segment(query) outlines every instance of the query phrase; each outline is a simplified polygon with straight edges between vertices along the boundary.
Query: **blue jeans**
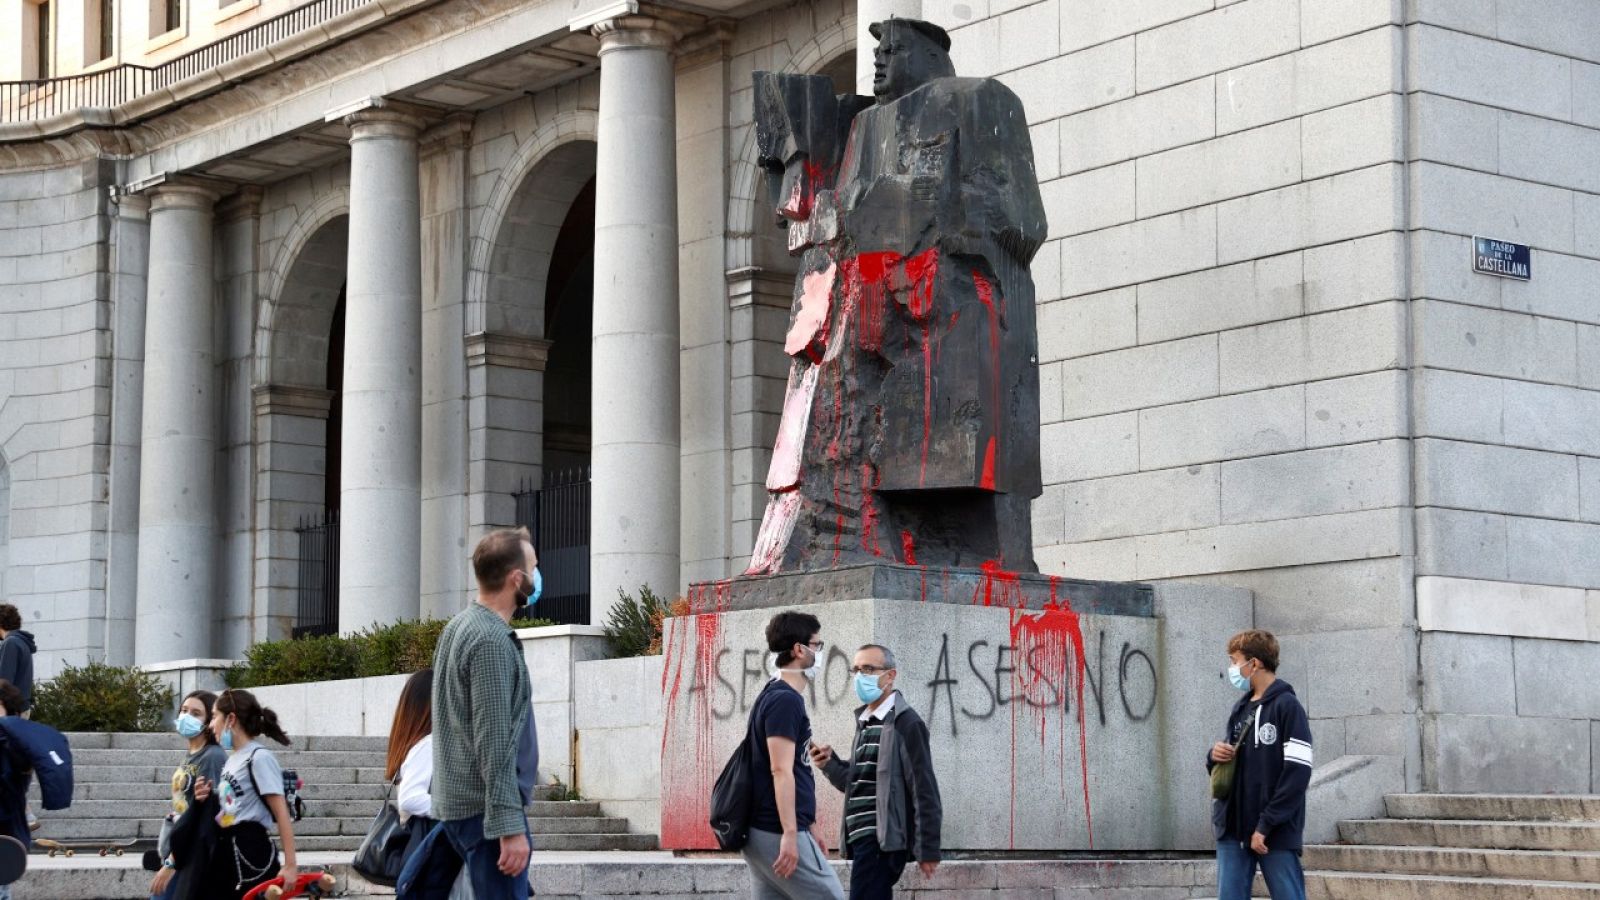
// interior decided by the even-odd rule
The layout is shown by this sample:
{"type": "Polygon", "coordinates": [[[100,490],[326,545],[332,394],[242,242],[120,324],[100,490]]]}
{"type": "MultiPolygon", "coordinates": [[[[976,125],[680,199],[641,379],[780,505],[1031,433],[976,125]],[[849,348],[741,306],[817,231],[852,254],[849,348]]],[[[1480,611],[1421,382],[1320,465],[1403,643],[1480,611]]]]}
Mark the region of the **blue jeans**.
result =
{"type": "Polygon", "coordinates": [[[1255,872],[1258,864],[1272,900],[1305,900],[1306,895],[1300,857],[1297,852],[1289,850],[1271,851],[1264,856],[1259,856],[1249,849],[1248,845],[1232,840],[1217,841],[1217,876],[1218,900],[1250,900],[1255,872]]]}
{"type": "Polygon", "coordinates": [[[465,868],[475,900],[526,900],[530,896],[528,871],[514,877],[504,875],[498,868],[500,852],[499,840],[484,838],[482,814],[464,819],[439,822],[407,861],[400,875],[397,893],[401,900],[446,900],[459,872],[465,868]]]}

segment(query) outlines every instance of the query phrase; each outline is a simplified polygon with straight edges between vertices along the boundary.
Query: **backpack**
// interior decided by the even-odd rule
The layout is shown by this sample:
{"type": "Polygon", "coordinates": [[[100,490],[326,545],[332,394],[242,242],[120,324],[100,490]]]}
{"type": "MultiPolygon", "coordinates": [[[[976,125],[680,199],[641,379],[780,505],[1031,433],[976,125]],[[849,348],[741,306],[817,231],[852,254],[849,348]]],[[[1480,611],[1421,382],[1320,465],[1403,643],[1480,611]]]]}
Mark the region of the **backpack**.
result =
{"type": "Polygon", "coordinates": [[[709,824],[719,846],[724,851],[740,850],[747,844],[754,804],[754,781],[755,761],[753,723],[761,702],[759,697],[749,716],[746,734],[725,765],[718,777],[711,793],[709,824]]]}
{"type": "MultiPolygon", "coordinates": [[[[304,818],[304,805],[299,793],[305,784],[293,769],[282,769],[283,784],[282,792],[291,821],[298,822],[304,818]]],[[[251,751],[246,768],[257,796],[262,796],[254,774],[253,765],[254,755],[260,748],[251,751]]]]}

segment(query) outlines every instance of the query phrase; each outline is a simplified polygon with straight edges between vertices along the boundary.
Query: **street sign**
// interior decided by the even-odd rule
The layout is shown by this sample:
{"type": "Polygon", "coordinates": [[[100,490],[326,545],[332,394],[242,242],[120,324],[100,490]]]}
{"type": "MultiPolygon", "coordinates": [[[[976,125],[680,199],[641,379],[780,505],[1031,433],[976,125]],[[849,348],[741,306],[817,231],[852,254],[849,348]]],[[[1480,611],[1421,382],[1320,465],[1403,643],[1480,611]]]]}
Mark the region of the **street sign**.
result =
{"type": "Polygon", "coordinates": [[[1475,272],[1526,281],[1531,279],[1531,251],[1529,246],[1490,238],[1473,236],[1472,267],[1475,272]]]}

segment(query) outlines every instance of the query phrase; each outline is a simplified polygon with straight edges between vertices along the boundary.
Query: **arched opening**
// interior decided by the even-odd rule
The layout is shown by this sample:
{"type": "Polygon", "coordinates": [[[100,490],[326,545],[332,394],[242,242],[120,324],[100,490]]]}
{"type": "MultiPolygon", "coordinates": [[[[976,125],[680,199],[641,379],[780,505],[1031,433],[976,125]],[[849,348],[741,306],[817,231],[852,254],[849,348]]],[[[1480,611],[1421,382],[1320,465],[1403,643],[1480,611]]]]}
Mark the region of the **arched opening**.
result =
{"type": "Polygon", "coordinates": [[[591,383],[595,179],[591,178],[573,201],[556,241],[545,293],[545,334],[550,343],[545,371],[543,452],[544,468],[552,472],[588,470],[590,457],[591,383]]]}
{"type": "Polygon", "coordinates": [[[468,382],[486,386],[473,423],[473,446],[485,447],[484,459],[472,461],[470,511],[484,517],[470,523],[475,531],[519,523],[530,529],[539,555],[544,588],[537,615],[563,623],[589,623],[589,481],[591,402],[595,144],[580,139],[551,148],[518,181],[497,227],[484,272],[482,351],[469,351],[469,364],[484,370],[468,382]]]}
{"type": "Polygon", "coordinates": [[[338,525],[344,330],[344,305],[349,217],[340,214],[319,225],[297,252],[263,324],[261,383],[257,387],[258,501],[264,512],[257,527],[257,593],[254,616],[266,618],[251,630],[258,638],[334,633],[338,622],[338,525]]]}

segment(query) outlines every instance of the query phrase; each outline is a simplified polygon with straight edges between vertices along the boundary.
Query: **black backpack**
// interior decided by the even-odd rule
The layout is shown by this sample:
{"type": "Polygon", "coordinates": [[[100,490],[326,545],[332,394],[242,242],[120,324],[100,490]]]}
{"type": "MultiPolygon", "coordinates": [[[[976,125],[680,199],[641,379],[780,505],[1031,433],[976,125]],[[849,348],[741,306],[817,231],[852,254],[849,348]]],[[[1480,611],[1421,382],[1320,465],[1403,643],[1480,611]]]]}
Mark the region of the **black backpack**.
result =
{"type": "Polygon", "coordinates": [[[765,694],[763,690],[751,712],[745,736],[731,756],[718,777],[711,793],[709,824],[719,846],[724,851],[741,850],[747,844],[754,804],[754,785],[755,755],[753,733],[753,722],[765,694]]]}
{"type": "MultiPolygon", "coordinates": [[[[304,818],[304,805],[299,793],[305,785],[294,769],[282,769],[282,792],[290,819],[296,823],[304,818]]],[[[256,794],[262,796],[254,774],[253,761],[256,750],[252,750],[247,760],[247,771],[256,794]]]]}

